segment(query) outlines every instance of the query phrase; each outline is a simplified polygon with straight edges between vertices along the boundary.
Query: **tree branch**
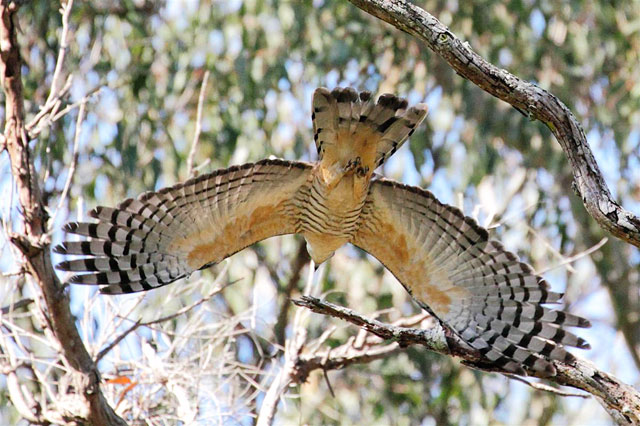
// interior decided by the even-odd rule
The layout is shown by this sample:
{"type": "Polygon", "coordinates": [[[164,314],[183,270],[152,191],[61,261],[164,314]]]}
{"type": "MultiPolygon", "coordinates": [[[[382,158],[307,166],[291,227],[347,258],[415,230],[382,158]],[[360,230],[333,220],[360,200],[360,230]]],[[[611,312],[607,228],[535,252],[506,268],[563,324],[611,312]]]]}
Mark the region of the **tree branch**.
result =
{"type": "MultiPolygon", "coordinates": [[[[297,366],[304,347],[306,342],[307,334],[306,323],[309,317],[302,310],[298,310],[295,315],[292,325],[293,329],[291,337],[286,340],[284,354],[284,363],[281,367],[266,393],[262,403],[256,424],[258,426],[268,426],[272,424],[277,410],[277,406],[280,399],[284,394],[289,386],[294,383],[301,383],[297,381],[297,366]]],[[[314,288],[314,263],[310,260],[309,267],[309,271],[305,288],[304,294],[310,294],[318,288],[314,288]]]]}
{"type": "MultiPolygon", "coordinates": [[[[452,355],[462,359],[463,364],[476,369],[504,374],[508,377],[513,377],[513,375],[483,360],[479,353],[467,345],[454,334],[434,323],[434,327],[423,329],[410,328],[388,325],[378,321],[369,319],[349,309],[309,296],[304,296],[299,300],[293,300],[295,304],[309,309],[314,312],[339,318],[352,323],[384,339],[396,341],[402,347],[414,344],[422,345],[431,351],[450,356],[452,355]]],[[[545,379],[560,385],[569,386],[583,390],[594,396],[607,411],[619,424],[628,425],[640,424],[640,393],[630,386],[621,382],[617,378],[598,370],[592,363],[578,359],[573,365],[552,361],[558,373],[551,377],[544,377],[538,373],[531,372],[532,376],[545,379]]]]}
{"type": "Polygon", "coordinates": [[[23,218],[20,233],[11,235],[11,241],[21,254],[26,272],[37,282],[43,293],[48,309],[46,313],[49,322],[62,350],[64,358],[74,370],[74,388],[85,406],[78,408],[77,413],[86,413],[86,421],[92,424],[127,424],[119,418],[108,404],[99,387],[100,377],[96,366],[85,348],[74,324],[74,319],[69,308],[69,299],[52,268],[48,238],[46,234],[47,217],[37,176],[28,144],[29,140],[25,129],[23,88],[21,78],[22,61],[19,50],[16,24],[18,3],[3,1],[0,5],[0,76],[6,99],[6,120],[5,129],[6,145],[10,158],[12,174],[16,185],[23,218]]]}
{"type": "Polygon", "coordinates": [[[293,291],[296,287],[300,278],[300,275],[303,268],[309,262],[310,258],[307,252],[305,241],[300,241],[298,244],[298,250],[295,258],[292,263],[291,267],[292,271],[283,293],[279,307],[276,323],[274,327],[274,331],[276,338],[276,342],[280,345],[285,345],[285,335],[286,327],[289,322],[289,316],[290,298],[293,291]]]}
{"type": "Polygon", "coordinates": [[[565,153],[573,172],[574,181],[573,188],[581,198],[586,209],[601,227],[620,239],[636,246],[640,247],[640,218],[623,208],[613,199],[587,142],[583,129],[569,109],[557,97],[533,84],[525,81],[491,64],[471,49],[468,43],[462,41],[445,26],[429,13],[405,0],[348,0],[353,4],[370,14],[421,40],[433,51],[448,63],[458,74],[472,82],[490,94],[510,104],[519,111],[530,118],[539,120],[545,124],[555,136],[565,153]]]}
{"type": "Polygon", "coordinates": [[[197,111],[196,122],[193,141],[186,161],[187,171],[187,175],[189,178],[194,176],[194,170],[193,163],[196,153],[202,128],[202,118],[204,98],[206,91],[206,87],[210,73],[207,69],[204,74],[199,94],[197,106],[197,111]]]}

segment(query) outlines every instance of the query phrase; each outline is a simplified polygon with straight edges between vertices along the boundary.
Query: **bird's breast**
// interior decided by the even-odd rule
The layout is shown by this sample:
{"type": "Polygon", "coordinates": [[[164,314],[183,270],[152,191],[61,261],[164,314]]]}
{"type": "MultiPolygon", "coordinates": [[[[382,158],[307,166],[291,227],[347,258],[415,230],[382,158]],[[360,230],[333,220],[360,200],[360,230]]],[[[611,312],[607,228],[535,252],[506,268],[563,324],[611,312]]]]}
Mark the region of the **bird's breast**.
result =
{"type": "Polygon", "coordinates": [[[299,222],[299,233],[303,234],[308,243],[314,262],[323,261],[332,255],[333,251],[351,240],[353,235],[358,229],[360,216],[368,190],[368,181],[364,182],[353,174],[346,175],[336,184],[331,189],[325,184],[320,173],[313,175],[309,182],[299,195],[298,203],[301,207],[301,216],[299,222]]]}

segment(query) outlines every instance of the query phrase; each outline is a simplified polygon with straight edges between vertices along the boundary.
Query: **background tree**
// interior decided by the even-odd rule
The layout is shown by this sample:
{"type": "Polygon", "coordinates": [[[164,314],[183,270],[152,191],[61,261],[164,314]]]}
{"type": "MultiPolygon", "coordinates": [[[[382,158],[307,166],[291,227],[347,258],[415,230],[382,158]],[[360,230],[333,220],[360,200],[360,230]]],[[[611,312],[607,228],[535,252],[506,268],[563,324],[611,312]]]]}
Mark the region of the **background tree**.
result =
{"type": "MultiPolygon", "coordinates": [[[[640,310],[637,248],[604,233],[571,190],[572,172],[550,129],[524,116],[460,76],[420,41],[343,1],[111,2],[64,3],[61,13],[49,2],[31,2],[10,21],[16,3],[2,3],[2,49],[6,151],[1,157],[4,237],[1,264],[0,423],[60,423],[102,419],[157,423],[227,421],[248,424],[271,402],[276,421],[308,423],[461,423],[600,424],[612,420],[594,399],[561,398],[498,375],[478,372],[415,345],[405,349],[345,324],[292,306],[290,299],[307,291],[386,322],[427,327],[431,324],[382,265],[352,247],[341,250],[309,280],[308,259],[302,239],[290,236],[271,239],[242,252],[212,270],[146,295],[112,298],[96,295],[96,288],[70,287],[70,306],[50,270],[48,246],[61,240],[60,226],[98,204],[111,206],[124,198],[175,183],[192,175],[273,155],[289,159],[312,159],[310,96],[317,86],[349,85],[379,93],[392,92],[429,105],[431,112],[424,127],[385,166],[384,175],[425,187],[493,229],[495,236],[533,265],[558,290],[565,290],[568,309],[593,321],[593,329],[582,334],[594,348],[580,355],[626,382],[637,385],[640,362],[640,310]],[[277,384],[299,347],[302,353],[345,360],[346,370],[312,370],[304,385],[277,384]],[[11,93],[21,80],[25,132],[10,133],[21,125],[11,93]],[[6,72],[17,48],[23,57],[18,82],[6,72]],[[8,160],[20,146],[34,168],[22,167],[8,160]],[[75,320],[59,322],[69,305],[75,320]],[[102,376],[101,392],[96,392],[97,372],[102,376]],[[75,339],[81,338],[88,352],[81,352],[75,339]]],[[[631,211],[639,212],[640,76],[638,69],[640,3],[487,1],[466,3],[426,1],[419,3],[489,61],[557,95],[577,115],[615,199],[631,211]]]]}

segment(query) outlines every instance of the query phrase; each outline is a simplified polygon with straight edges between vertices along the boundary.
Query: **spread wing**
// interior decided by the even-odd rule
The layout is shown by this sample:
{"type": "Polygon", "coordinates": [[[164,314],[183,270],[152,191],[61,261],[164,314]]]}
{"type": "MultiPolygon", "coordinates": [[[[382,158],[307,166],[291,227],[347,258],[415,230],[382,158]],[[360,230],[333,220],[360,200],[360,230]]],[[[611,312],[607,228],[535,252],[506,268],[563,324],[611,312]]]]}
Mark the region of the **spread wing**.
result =
{"type": "Polygon", "coordinates": [[[444,324],[489,360],[509,371],[520,374],[524,373],[522,366],[552,376],[556,371],[549,359],[570,361],[574,358],[561,345],[589,348],[588,342],[561,328],[565,326],[589,327],[588,320],[540,305],[558,302],[562,295],[549,290],[544,279],[536,275],[530,266],[519,261],[517,256],[505,250],[498,242],[489,240],[487,231],[476,224],[474,220],[465,216],[456,208],[441,203],[428,191],[381,179],[372,182],[362,216],[361,227],[354,237],[353,243],[374,256],[389,269],[411,294],[420,306],[434,314],[444,324]]]}
{"type": "Polygon", "coordinates": [[[272,236],[296,232],[297,209],[294,199],[298,190],[307,180],[312,166],[306,163],[277,160],[264,160],[213,172],[160,191],[142,194],[138,199],[128,199],[115,208],[98,207],[89,213],[98,223],[73,222],[66,225],[65,231],[92,239],[81,241],[66,241],[54,249],[57,253],[86,256],[80,259],[67,260],[57,265],[58,269],[77,272],[69,281],[73,283],[104,285],[100,292],[114,294],[147,290],[167,284],[213,264],[256,242],[272,236]]]}

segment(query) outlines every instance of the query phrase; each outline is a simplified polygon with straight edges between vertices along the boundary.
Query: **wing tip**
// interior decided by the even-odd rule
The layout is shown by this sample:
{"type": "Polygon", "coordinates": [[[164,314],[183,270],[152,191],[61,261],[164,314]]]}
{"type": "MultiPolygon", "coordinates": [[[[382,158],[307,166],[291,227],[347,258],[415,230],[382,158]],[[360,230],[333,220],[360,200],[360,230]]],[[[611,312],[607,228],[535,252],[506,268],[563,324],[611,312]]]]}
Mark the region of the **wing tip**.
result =
{"type": "Polygon", "coordinates": [[[578,323],[576,326],[576,327],[583,328],[589,328],[592,326],[591,322],[587,319],[581,317],[577,317],[578,323]]]}
{"type": "Polygon", "coordinates": [[[579,349],[589,350],[591,349],[591,345],[585,340],[579,337],[575,347],[579,349]]]}
{"type": "Polygon", "coordinates": [[[99,291],[101,294],[108,295],[115,295],[130,294],[131,292],[124,291],[124,289],[117,285],[107,285],[109,286],[104,286],[100,287],[99,291]]]}
{"type": "Polygon", "coordinates": [[[80,224],[77,222],[68,222],[70,223],[66,223],[63,227],[63,231],[67,232],[68,233],[75,233],[75,231],[79,228],[80,224]]]}
{"type": "Polygon", "coordinates": [[[90,217],[95,218],[99,218],[100,215],[104,209],[102,206],[97,206],[89,211],[88,214],[90,217]]]}
{"type": "Polygon", "coordinates": [[[313,98],[314,102],[320,97],[325,97],[323,98],[327,99],[331,97],[331,92],[328,88],[324,87],[319,87],[317,88],[316,88],[313,94],[313,98]]]}
{"type": "Polygon", "coordinates": [[[64,254],[62,255],[70,254],[69,251],[67,244],[67,242],[63,242],[53,247],[52,251],[57,254],[64,254]]]}
{"type": "Polygon", "coordinates": [[[370,101],[372,97],[372,93],[369,91],[361,91],[359,95],[360,99],[361,102],[364,103],[370,101]]]}
{"type": "Polygon", "coordinates": [[[62,271],[70,271],[70,261],[66,261],[66,260],[55,265],[55,269],[62,271]]]}

